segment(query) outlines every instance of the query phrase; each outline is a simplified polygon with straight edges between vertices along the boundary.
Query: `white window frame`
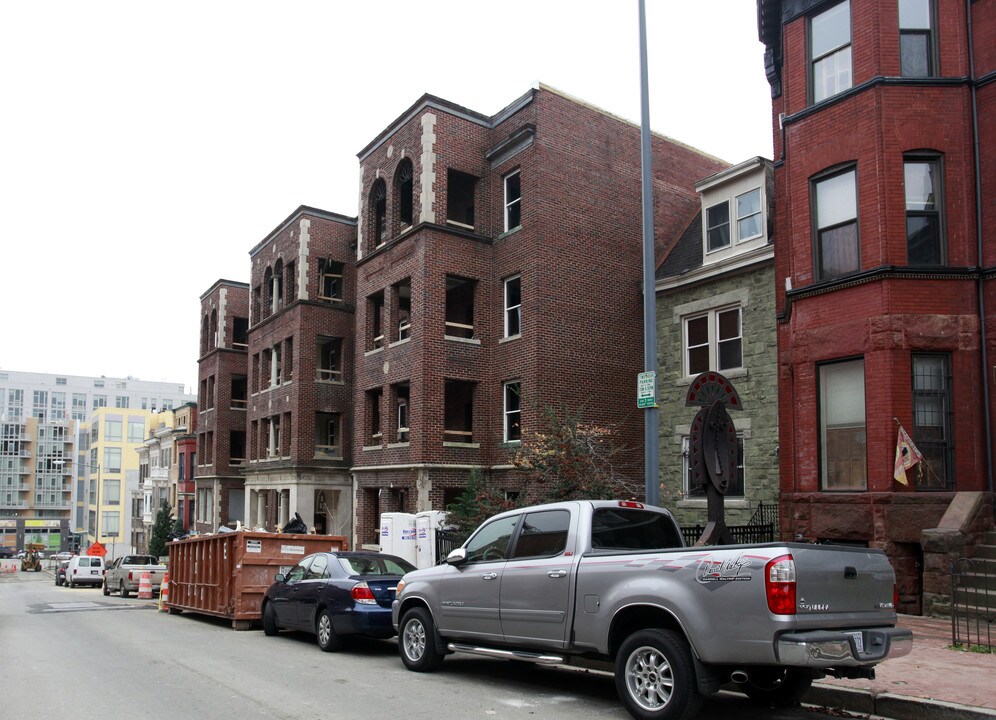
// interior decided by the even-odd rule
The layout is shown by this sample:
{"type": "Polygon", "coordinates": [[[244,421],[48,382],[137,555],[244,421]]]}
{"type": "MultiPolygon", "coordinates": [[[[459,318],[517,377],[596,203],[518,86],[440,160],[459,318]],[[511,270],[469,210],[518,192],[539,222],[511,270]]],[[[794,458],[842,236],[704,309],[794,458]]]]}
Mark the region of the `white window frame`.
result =
{"type": "MultiPolygon", "coordinates": [[[[703,371],[691,371],[690,352],[688,329],[689,322],[703,318],[707,318],[707,342],[709,350],[709,362],[707,370],[715,370],[721,372],[727,372],[744,368],[744,348],[743,307],[739,303],[710,309],[706,311],[688,315],[682,318],[682,346],[683,368],[685,377],[690,377],[703,371]],[[721,343],[733,341],[738,339],[741,345],[740,350],[740,365],[719,368],[719,351],[721,343]],[[734,337],[720,339],[718,335],[719,331],[719,315],[736,309],[739,314],[739,334],[734,337]]],[[[706,343],[694,346],[697,348],[704,347],[706,343]]]]}
{"type": "Polygon", "coordinates": [[[514,380],[503,383],[503,443],[521,443],[522,426],[521,421],[522,412],[521,405],[521,380],[514,380]],[[517,418],[519,427],[519,438],[510,439],[510,431],[513,426],[514,418],[517,418]],[[515,393],[518,400],[518,407],[510,410],[508,400],[510,391],[515,393]]]}
{"type": "Polygon", "coordinates": [[[410,431],[409,422],[409,406],[408,401],[403,399],[397,401],[397,442],[401,443],[405,443],[409,442],[409,435],[410,431]]]}
{"type": "Polygon", "coordinates": [[[521,227],[521,199],[522,195],[521,186],[521,177],[520,170],[516,170],[504,176],[503,182],[504,200],[504,231],[507,232],[516,228],[521,227]],[[519,191],[518,195],[510,199],[509,192],[509,181],[515,177],[519,178],[519,191]],[[516,225],[510,225],[510,214],[513,209],[518,209],[519,221],[516,225]]]}
{"type": "Polygon", "coordinates": [[[737,242],[743,242],[764,236],[763,195],[759,186],[743,193],[736,195],[734,199],[734,203],[736,207],[736,212],[737,242]],[[758,210],[741,216],[740,211],[740,199],[755,193],[758,195],[758,210]],[[758,216],[758,232],[752,235],[742,236],[740,233],[741,221],[758,216]]]}
{"type": "Polygon", "coordinates": [[[808,72],[811,89],[811,102],[815,104],[837,95],[853,87],[852,27],[850,9],[850,0],[843,1],[812,17],[809,22],[808,72]],[[817,48],[814,41],[819,30],[816,26],[837,13],[845,13],[848,21],[848,32],[846,41],[822,50],[819,55],[815,55],[817,48]],[[822,77],[817,76],[817,69],[823,70],[822,77]]]}
{"type": "Polygon", "coordinates": [[[522,290],[521,281],[521,275],[515,275],[504,280],[504,338],[515,337],[521,335],[522,329],[521,304],[521,294],[522,290]],[[519,300],[517,304],[510,304],[509,295],[509,291],[510,283],[518,281],[518,288],[519,300]],[[517,332],[510,332],[510,319],[514,316],[517,320],[517,332]]]}
{"type": "Polygon", "coordinates": [[[840,171],[818,177],[812,183],[812,197],[815,238],[814,258],[817,270],[817,280],[826,280],[859,271],[861,267],[861,246],[860,235],[857,167],[852,165],[840,171]],[[830,233],[853,224],[856,247],[856,266],[832,274],[823,264],[825,235],[827,240],[837,239],[830,233]],[[845,180],[850,175],[850,196],[846,198],[841,195],[844,205],[834,206],[833,184],[845,180]]]}

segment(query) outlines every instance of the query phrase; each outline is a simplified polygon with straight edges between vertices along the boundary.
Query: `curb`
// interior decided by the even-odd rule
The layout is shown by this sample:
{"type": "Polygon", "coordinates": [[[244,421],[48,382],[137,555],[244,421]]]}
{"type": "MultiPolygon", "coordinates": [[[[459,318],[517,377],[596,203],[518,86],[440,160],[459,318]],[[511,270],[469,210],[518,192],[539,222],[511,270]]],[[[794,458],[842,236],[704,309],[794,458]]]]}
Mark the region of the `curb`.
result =
{"type": "Polygon", "coordinates": [[[951,702],[886,693],[874,694],[868,691],[841,687],[816,682],[802,700],[804,704],[834,708],[894,720],[996,720],[996,710],[986,708],[962,705],[951,702]]]}

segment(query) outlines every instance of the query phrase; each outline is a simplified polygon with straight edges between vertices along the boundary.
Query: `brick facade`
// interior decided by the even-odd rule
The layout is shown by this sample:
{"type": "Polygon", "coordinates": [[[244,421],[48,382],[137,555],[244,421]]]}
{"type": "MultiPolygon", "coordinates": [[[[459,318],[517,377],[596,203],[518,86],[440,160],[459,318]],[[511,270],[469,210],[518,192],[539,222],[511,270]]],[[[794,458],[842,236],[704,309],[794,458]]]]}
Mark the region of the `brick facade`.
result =
{"type": "Polygon", "coordinates": [[[983,387],[992,382],[993,323],[993,244],[977,235],[980,206],[984,220],[993,213],[992,109],[996,55],[992,50],[996,23],[996,4],[990,0],[971,3],[975,66],[972,78],[965,2],[935,0],[931,17],[932,69],[926,76],[901,77],[899,22],[896,3],[849,1],[851,78],[842,90],[813,103],[810,21],[840,3],[759,0],[759,30],[768,50],[768,76],[772,82],[776,193],[776,301],[778,316],[781,516],[783,536],[849,542],[885,548],[898,571],[902,611],[921,610],[922,531],[935,527],[956,492],[992,489],[983,387]],[[832,362],[863,359],[864,437],[864,489],[837,491],[828,475],[826,416],[820,401],[820,379],[832,362]],[[898,419],[918,443],[926,443],[925,405],[915,414],[913,367],[915,358],[930,354],[948,364],[951,386],[934,400],[945,405],[946,428],[942,452],[950,452],[951,472],[927,485],[900,486],[893,477],[898,419]],[[841,168],[855,171],[858,263],[851,271],[829,277],[820,274],[817,249],[816,182],[841,168]],[[939,200],[943,245],[941,262],[913,263],[907,252],[907,212],[904,162],[925,157],[937,163],[934,197],[939,200]],[[977,177],[973,153],[976,140],[984,158],[977,177]],[[973,131],[973,94],[977,100],[978,136],[973,131]],[[985,337],[989,359],[983,368],[982,342],[985,337]]]}

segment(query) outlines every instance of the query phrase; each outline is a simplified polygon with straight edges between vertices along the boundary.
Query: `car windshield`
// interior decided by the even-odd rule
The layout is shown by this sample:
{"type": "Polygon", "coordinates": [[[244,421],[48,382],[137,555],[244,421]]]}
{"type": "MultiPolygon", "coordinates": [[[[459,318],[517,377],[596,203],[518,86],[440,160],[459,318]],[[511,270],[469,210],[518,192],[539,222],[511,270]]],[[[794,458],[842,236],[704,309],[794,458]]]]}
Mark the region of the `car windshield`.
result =
{"type": "Polygon", "coordinates": [[[379,575],[403,575],[416,569],[413,565],[399,558],[394,558],[371,556],[347,557],[338,557],[340,565],[350,575],[374,576],[379,575]]]}

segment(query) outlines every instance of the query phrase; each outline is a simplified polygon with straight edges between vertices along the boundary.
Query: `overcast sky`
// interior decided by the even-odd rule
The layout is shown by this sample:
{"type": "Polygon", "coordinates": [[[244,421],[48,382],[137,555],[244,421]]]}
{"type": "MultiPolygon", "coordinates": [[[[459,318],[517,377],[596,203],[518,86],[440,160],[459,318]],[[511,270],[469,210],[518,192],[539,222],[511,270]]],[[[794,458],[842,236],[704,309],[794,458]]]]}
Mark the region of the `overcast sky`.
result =
{"type": "MultiPolygon", "coordinates": [[[[196,387],[200,296],[219,278],[249,282],[249,251],[302,203],[353,217],[358,213],[358,152],[426,91],[484,114],[493,114],[540,82],[638,123],[640,116],[638,0],[379,0],[375,2],[211,2],[86,2],[0,2],[0,345],[0,369],[169,381],[196,387]]],[[[769,89],[764,76],[754,0],[647,0],[651,128],[732,163],[772,152],[769,89]]]]}

